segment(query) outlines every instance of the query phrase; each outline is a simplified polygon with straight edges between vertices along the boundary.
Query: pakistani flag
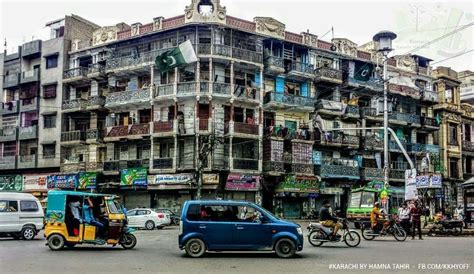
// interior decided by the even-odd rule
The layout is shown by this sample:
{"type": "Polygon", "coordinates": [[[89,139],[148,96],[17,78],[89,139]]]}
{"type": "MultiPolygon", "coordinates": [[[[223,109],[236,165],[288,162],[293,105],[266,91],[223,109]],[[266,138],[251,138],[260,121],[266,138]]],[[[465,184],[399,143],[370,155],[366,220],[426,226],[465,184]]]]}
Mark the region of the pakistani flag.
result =
{"type": "Polygon", "coordinates": [[[359,62],[355,62],[354,73],[354,77],[356,80],[363,81],[367,82],[370,78],[372,74],[372,66],[366,63],[359,62]]]}
{"type": "Polygon", "coordinates": [[[174,49],[166,52],[156,57],[155,62],[157,69],[161,72],[166,72],[177,67],[187,64],[192,63],[197,61],[197,58],[190,40],[187,40],[174,49]]]}

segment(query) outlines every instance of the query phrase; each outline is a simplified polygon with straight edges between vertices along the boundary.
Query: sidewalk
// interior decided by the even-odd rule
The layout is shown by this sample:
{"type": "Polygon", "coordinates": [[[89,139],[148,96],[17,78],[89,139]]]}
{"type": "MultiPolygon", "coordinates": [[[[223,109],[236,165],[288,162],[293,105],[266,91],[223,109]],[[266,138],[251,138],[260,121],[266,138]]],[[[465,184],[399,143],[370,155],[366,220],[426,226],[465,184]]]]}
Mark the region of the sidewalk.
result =
{"type": "MultiPolygon", "coordinates": [[[[309,223],[312,222],[319,222],[316,220],[289,220],[296,223],[300,225],[304,229],[306,229],[309,223]]],[[[462,236],[474,236],[474,226],[471,227],[467,229],[463,228],[462,231],[462,236]]],[[[422,228],[422,234],[427,234],[429,230],[430,229],[422,228]]],[[[441,234],[440,236],[442,236],[441,234]]]]}

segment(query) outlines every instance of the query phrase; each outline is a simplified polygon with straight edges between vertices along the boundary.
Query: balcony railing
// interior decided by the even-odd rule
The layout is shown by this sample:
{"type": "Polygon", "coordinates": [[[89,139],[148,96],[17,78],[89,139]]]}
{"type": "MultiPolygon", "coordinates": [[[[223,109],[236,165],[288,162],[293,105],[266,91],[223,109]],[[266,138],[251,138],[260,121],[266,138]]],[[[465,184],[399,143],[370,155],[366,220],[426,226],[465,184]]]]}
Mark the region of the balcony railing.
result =
{"type": "Polygon", "coordinates": [[[327,164],[323,164],[320,168],[320,173],[319,175],[324,178],[345,178],[356,179],[360,178],[359,168],[358,167],[342,165],[327,164]]]}
{"type": "Polygon", "coordinates": [[[150,124],[148,123],[145,123],[141,124],[137,124],[131,125],[128,135],[149,135],[150,133],[150,124]]]}
{"type": "Polygon", "coordinates": [[[273,103],[280,104],[292,107],[307,107],[314,108],[314,98],[308,97],[297,96],[295,95],[282,93],[278,93],[271,91],[273,92],[267,92],[265,95],[264,100],[264,104],[268,104],[273,103]]]}
{"type": "Polygon", "coordinates": [[[155,92],[154,97],[157,98],[161,96],[166,96],[173,95],[174,93],[174,84],[163,84],[165,85],[160,85],[155,88],[155,92]]]}
{"type": "Polygon", "coordinates": [[[331,145],[350,146],[359,146],[360,141],[360,137],[355,135],[351,135],[334,133],[332,134],[325,134],[321,135],[321,144],[331,145]]]}
{"type": "Polygon", "coordinates": [[[126,137],[128,134],[128,126],[114,126],[110,128],[106,137],[111,137],[109,138],[116,137],[126,137]]]}
{"type": "Polygon", "coordinates": [[[185,82],[183,83],[178,83],[177,88],[177,95],[191,95],[196,93],[196,82],[185,82]]]}
{"type": "Polygon", "coordinates": [[[154,123],[153,132],[156,133],[162,133],[173,132],[174,130],[174,121],[155,121],[154,123]]]}
{"type": "Polygon", "coordinates": [[[380,115],[377,113],[377,109],[373,108],[365,107],[362,108],[362,113],[364,116],[365,117],[376,117],[380,115]]]}
{"type": "Polygon", "coordinates": [[[421,116],[420,119],[421,125],[424,127],[428,127],[426,126],[433,127],[439,127],[438,123],[435,118],[423,116],[421,116]]]}
{"type": "Polygon", "coordinates": [[[14,127],[3,127],[5,128],[0,128],[0,142],[15,141],[17,138],[17,129],[14,127]]]}
{"type": "Polygon", "coordinates": [[[155,62],[156,57],[167,51],[174,49],[174,47],[167,48],[151,51],[140,53],[140,55],[133,55],[127,56],[108,59],[106,66],[106,70],[112,70],[122,68],[130,67],[139,66],[143,67],[151,64],[155,62]]]}
{"type": "Polygon", "coordinates": [[[163,158],[153,159],[152,169],[172,169],[173,167],[173,158],[169,157],[170,158],[163,158]]]}
{"type": "Polygon", "coordinates": [[[232,57],[238,59],[244,60],[255,63],[262,63],[262,57],[263,57],[262,53],[248,50],[243,49],[239,48],[232,48],[232,57]]]}
{"type": "Polygon", "coordinates": [[[237,100],[240,99],[257,100],[259,99],[260,89],[258,88],[252,87],[238,86],[234,92],[234,94],[237,100]]]}
{"type": "Polygon", "coordinates": [[[79,99],[74,99],[63,101],[62,106],[62,110],[70,110],[72,111],[85,110],[87,105],[87,100],[78,98],[79,99]]]}
{"type": "Polygon", "coordinates": [[[120,161],[118,160],[112,160],[108,161],[105,161],[103,167],[104,172],[118,172],[120,169],[120,161]]]}
{"type": "Polygon", "coordinates": [[[321,80],[325,79],[326,80],[335,81],[340,82],[338,81],[342,81],[342,71],[340,70],[327,67],[320,67],[315,70],[315,74],[317,78],[317,79],[321,80]]]}
{"type": "Polygon", "coordinates": [[[78,68],[74,68],[66,70],[63,75],[64,79],[69,79],[79,77],[86,77],[88,72],[89,72],[89,68],[85,67],[76,67],[78,68]]]}
{"type": "Polygon", "coordinates": [[[366,167],[365,167],[363,171],[363,176],[365,180],[383,180],[384,176],[383,170],[382,168],[366,167]]]}
{"type": "Polygon", "coordinates": [[[365,148],[379,148],[379,149],[383,148],[383,138],[376,137],[375,135],[367,135],[365,139],[365,148]]]}
{"type": "Polygon", "coordinates": [[[228,83],[214,82],[213,85],[213,94],[223,95],[227,95],[230,96],[231,94],[231,85],[228,83]]]}
{"type": "Polygon", "coordinates": [[[12,101],[8,102],[2,103],[2,109],[0,109],[0,113],[4,115],[9,114],[13,114],[18,113],[19,109],[19,101],[12,101]]]}
{"type": "Polygon", "coordinates": [[[22,72],[20,82],[23,83],[35,82],[40,81],[40,70],[37,68],[35,68],[35,69],[27,71],[22,72]]]}
{"type": "Polygon", "coordinates": [[[68,142],[85,141],[86,139],[86,132],[78,130],[74,130],[76,131],[62,132],[61,133],[61,142],[68,142]]]}
{"type": "MultiPolygon", "coordinates": [[[[393,140],[389,140],[389,150],[397,151],[401,151],[401,150],[397,142],[393,140]]],[[[407,145],[405,142],[401,141],[402,146],[406,149],[407,145]]]]}
{"type": "Polygon", "coordinates": [[[205,94],[209,93],[209,81],[201,81],[200,84],[200,91],[201,93],[205,93],[205,94]]]}
{"type": "Polygon", "coordinates": [[[105,104],[106,100],[104,96],[92,96],[94,97],[90,97],[88,101],[87,99],[86,107],[88,110],[102,108],[105,104]]]}
{"type": "Polygon", "coordinates": [[[86,163],[84,162],[74,162],[70,163],[61,163],[60,170],[61,172],[66,173],[74,173],[84,171],[86,170],[86,163]]]}
{"type": "Polygon", "coordinates": [[[314,65],[306,63],[298,62],[294,61],[296,62],[292,62],[290,66],[287,68],[289,71],[290,74],[293,71],[300,73],[310,74],[313,75],[314,73],[314,65]]]}
{"type": "Polygon", "coordinates": [[[38,101],[35,96],[35,98],[23,99],[20,102],[20,112],[24,112],[36,110],[38,106],[38,101]]]}
{"type": "Polygon", "coordinates": [[[17,165],[18,168],[35,168],[36,166],[37,160],[37,156],[35,155],[20,155],[17,159],[18,162],[17,165]]]}
{"type": "Polygon", "coordinates": [[[281,57],[271,56],[266,56],[264,59],[265,70],[269,72],[272,72],[278,74],[284,73],[285,69],[284,68],[284,63],[282,58],[281,57]]]}
{"type": "Polygon", "coordinates": [[[271,172],[284,173],[285,171],[283,162],[269,161],[264,161],[263,166],[263,170],[266,172],[271,172]]]}
{"type": "Polygon", "coordinates": [[[251,124],[236,122],[234,122],[234,133],[240,133],[245,134],[256,135],[260,134],[258,132],[259,126],[255,124],[251,124]]]}
{"type": "Polygon", "coordinates": [[[249,159],[233,158],[233,167],[234,169],[243,170],[258,170],[258,160],[256,159],[249,159]]]}
{"type": "Polygon", "coordinates": [[[474,151],[474,143],[472,141],[464,140],[462,142],[462,150],[470,151],[474,151]]]}
{"type": "Polygon", "coordinates": [[[401,121],[405,122],[409,124],[420,124],[420,116],[415,114],[404,113],[396,112],[391,112],[393,113],[389,114],[389,119],[395,120],[397,121],[401,121]]]}
{"type": "Polygon", "coordinates": [[[86,139],[89,141],[97,141],[102,140],[104,136],[104,132],[103,130],[95,129],[88,129],[86,132],[86,139]]]}
{"type": "Polygon", "coordinates": [[[436,153],[440,153],[440,147],[437,145],[428,144],[412,143],[413,144],[408,144],[407,147],[409,151],[419,153],[417,152],[421,152],[425,153],[427,152],[436,153]]]}
{"type": "Polygon", "coordinates": [[[0,155],[0,169],[15,169],[16,167],[17,162],[16,161],[16,156],[5,156],[1,157],[0,155]]]}
{"type": "Polygon", "coordinates": [[[101,64],[97,63],[89,65],[87,73],[90,74],[101,74],[105,73],[105,66],[101,64]]]}
{"type": "Polygon", "coordinates": [[[424,90],[422,93],[421,99],[425,101],[433,102],[437,103],[439,99],[438,94],[439,93],[427,90],[424,90]]]}
{"type": "Polygon", "coordinates": [[[216,44],[214,45],[213,46],[213,54],[216,55],[227,57],[231,57],[232,55],[232,50],[231,46],[216,44]]]}
{"type": "Polygon", "coordinates": [[[199,118],[199,131],[204,132],[210,131],[209,130],[209,122],[212,120],[208,119],[205,119],[199,118]]]}
{"type": "Polygon", "coordinates": [[[371,89],[375,91],[383,91],[384,86],[382,81],[374,78],[370,78],[368,81],[364,81],[358,80],[352,77],[348,77],[348,83],[353,86],[361,87],[365,87],[371,89]]]}
{"type": "Polygon", "coordinates": [[[19,130],[19,140],[35,139],[38,138],[38,132],[37,127],[35,124],[34,126],[26,127],[20,127],[19,130]]]}
{"type": "Polygon", "coordinates": [[[196,54],[209,55],[211,54],[211,44],[206,44],[202,43],[200,44],[196,44],[195,46],[196,50],[196,54]]]}
{"type": "Polygon", "coordinates": [[[36,40],[24,44],[22,45],[22,49],[21,54],[23,58],[28,57],[28,56],[35,57],[31,55],[33,55],[37,56],[38,55],[41,53],[41,40],[36,40]]]}
{"type": "Polygon", "coordinates": [[[86,162],[86,171],[91,172],[103,171],[104,167],[104,163],[103,162],[99,162],[95,161],[97,162],[86,162]]]}
{"type": "Polygon", "coordinates": [[[145,89],[129,90],[118,92],[114,92],[107,95],[106,100],[105,107],[114,107],[129,104],[139,104],[147,102],[150,100],[150,90],[147,88],[143,88],[145,89]]]}
{"type": "Polygon", "coordinates": [[[19,83],[19,73],[14,73],[5,76],[4,79],[3,87],[6,88],[17,86],[19,83]]]}
{"type": "Polygon", "coordinates": [[[256,63],[262,63],[262,57],[263,57],[262,53],[244,49],[228,46],[230,45],[214,44],[207,44],[202,43],[198,44],[195,44],[196,53],[200,55],[212,55],[210,54],[221,56],[234,58],[256,63]],[[212,47],[212,52],[211,50],[212,47]]]}
{"type": "Polygon", "coordinates": [[[314,166],[313,164],[297,163],[292,163],[291,166],[291,171],[292,173],[308,175],[313,175],[314,173],[314,166]]]}

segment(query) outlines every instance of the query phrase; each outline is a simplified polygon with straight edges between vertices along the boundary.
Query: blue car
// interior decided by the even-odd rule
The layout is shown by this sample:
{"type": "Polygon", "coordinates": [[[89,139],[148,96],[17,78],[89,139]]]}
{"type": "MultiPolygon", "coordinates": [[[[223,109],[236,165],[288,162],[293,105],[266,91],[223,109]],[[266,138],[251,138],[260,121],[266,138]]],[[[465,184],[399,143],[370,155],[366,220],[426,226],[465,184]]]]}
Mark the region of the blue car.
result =
{"type": "Polygon", "coordinates": [[[286,258],[293,257],[296,252],[303,250],[303,236],[301,227],[297,224],[281,220],[263,208],[253,203],[243,201],[205,200],[185,201],[182,212],[179,231],[179,248],[184,250],[189,257],[202,257],[206,251],[274,251],[279,257],[286,258]]]}

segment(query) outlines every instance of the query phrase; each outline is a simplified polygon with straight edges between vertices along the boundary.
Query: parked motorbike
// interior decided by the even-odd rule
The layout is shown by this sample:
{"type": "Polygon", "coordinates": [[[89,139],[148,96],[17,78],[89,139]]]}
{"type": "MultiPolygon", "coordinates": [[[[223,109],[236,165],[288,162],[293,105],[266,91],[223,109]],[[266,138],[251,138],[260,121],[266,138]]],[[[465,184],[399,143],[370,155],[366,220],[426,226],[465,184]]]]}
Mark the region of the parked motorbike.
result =
{"type": "Polygon", "coordinates": [[[332,241],[333,230],[332,228],[326,227],[319,223],[310,223],[307,228],[309,233],[308,238],[309,243],[314,246],[317,247],[327,243],[344,242],[347,246],[352,247],[357,247],[360,243],[361,239],[360,234],[356,231],[349,228],[349,222],[344,218],[338,218],[342,224],[342,229],[337,232],[336,238],[332,241]],[[342,231],[342,235],[340,234],[342,231]]]}
{"type": "Polygon", "coordinates": [[[362,237],[366,240],[372,240],[376,238],[377,237],[382,237],[386,235],[393,235],[396,240],[399,241],[405,241],[407,237],[407,234],[405,230],[401,227],[399,219],[394,216],[389,216],[389,220],[388,220],[390,223],[386,229],[384,234],[380,233],[381,228],[376,231],[373,231],[370,226],[366,224],[362,224],[361,233],[362,231],[362,237]]]}
{"type": "Polygon", "coordinates": [[[447,220],[445,221],[440,221],[436,223],[432,226],[428,232],[428,236],[445,235],[450,235],[457,236],[461,235],[462,232],[463,222],[459,220],[447,220]]]}

